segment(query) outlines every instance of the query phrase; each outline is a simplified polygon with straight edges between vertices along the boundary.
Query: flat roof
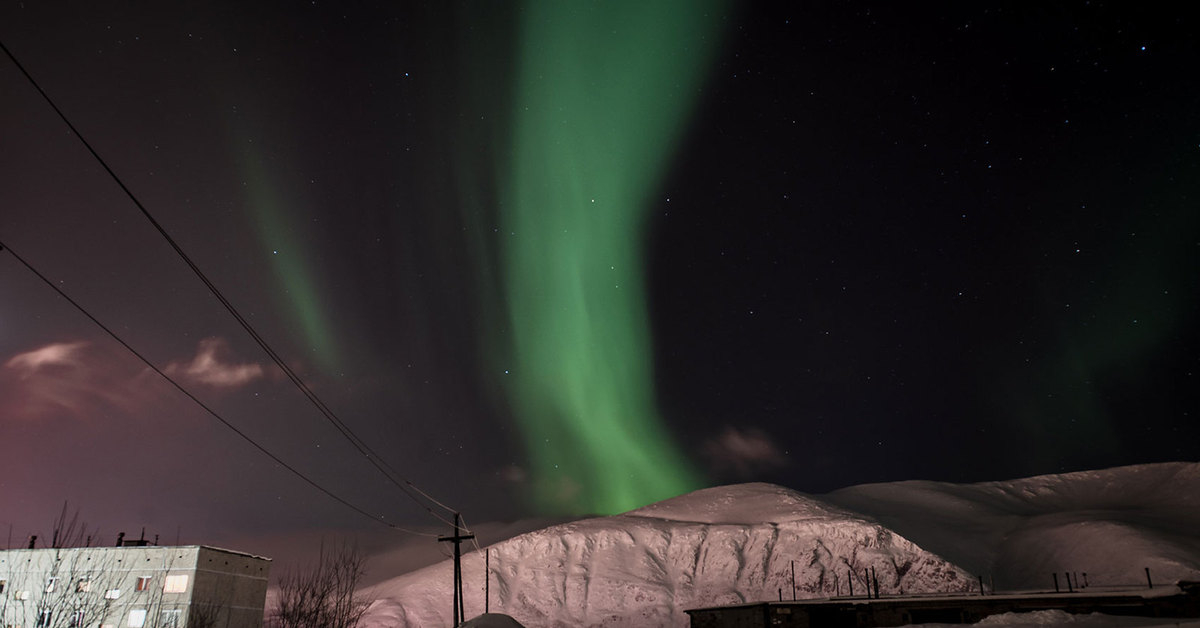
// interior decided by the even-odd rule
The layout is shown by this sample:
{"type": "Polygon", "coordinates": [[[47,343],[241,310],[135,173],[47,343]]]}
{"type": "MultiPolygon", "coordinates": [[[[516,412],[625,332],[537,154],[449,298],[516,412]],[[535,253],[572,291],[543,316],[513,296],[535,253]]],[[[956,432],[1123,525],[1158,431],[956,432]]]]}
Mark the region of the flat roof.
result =
{"type": "Polygon", "coordinates": [[[134,551],[141,551],[153,549],[162,550],[194,549],[198,550],[202,549],[271,562],[271,558],[234,550],[207,545],[125,545],[121,546],[95,545],[93,546],[51,548],[53,547],[22,548],[0,549],[0,552],[36,552],[73,550],[134,551]]]}
{"type": "Polygon", "coordinates": [[[915,594],[900,596],[882,596],[878,598],[869,598],[865,596],[801,599],[797,600],[768,600],[688,609],[684,612],[760,607],[765,606],[841,606],[907,603],[949,603],[981,600],[1004,601],[1036,600],[1073,601],[1110,600],[1129,598],[1147,599],[1177,595],[1184,592],[1176,583],[1153,587],[1109,589],[1098,591],[1039,591],[1009,592],[983,595],[966,593],[958,594],[915,594]]]}

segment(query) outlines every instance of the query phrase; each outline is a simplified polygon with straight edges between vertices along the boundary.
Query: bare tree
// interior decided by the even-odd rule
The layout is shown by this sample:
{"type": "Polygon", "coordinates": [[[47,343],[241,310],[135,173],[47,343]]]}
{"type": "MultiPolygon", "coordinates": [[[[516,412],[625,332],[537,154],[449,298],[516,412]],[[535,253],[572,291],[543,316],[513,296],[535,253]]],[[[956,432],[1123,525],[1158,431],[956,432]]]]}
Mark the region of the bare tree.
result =
{"type": "Polygon", "coordinates": [[[287,572],[280,579],[278,599],[270,621],[272,628],[355,628],[372,601],[357,594],[358,583],[365,572],[366,558],[355,545],[343,543],[340,547],[327,551],[323,544],[316,565],[306,570],[287,572]]]}
{"type": "MultiPolygon", "coordinates": [[[[182,624],[183,605],[164,601],[163,586],[150,586],[150,577],[138,577],[122,559],[120,547],[92,545],[95,536],[81,520],[77,511],[70,514],[66,505],[53,524],[53,533],[47,547],[38,548],[32,539],[27,549],[6,551],[0,559],[0,626],[23,626],[27,628],[94,628],[125,612],[130,594],[139,595],[138,605],[145,625],[172,628],[182,624]]],[[[155,569],[166,572],[174,561],[164,555],[163,562],[155,569]]]]}
{"type": "MultiPolygon", "coordinates": [[[[64,503],[63,509],[52,525],[53,534],[48,548],[52,553],[19,565],[7,561],[0,573],[3,595],[0,599],[0,617],[15,624],[37,628],[78,628],[96,624],[107,616],[115,601],[107,592],[123,589],[127,574],[117,569],[112,556],[98,549],[88,547],[92,539],[85,522],[80,521],[78,510],[69,513],[68,504],[64,503]]],[[[36,537],[32,537],[29,549],[34,549],[36,537]]]]}
{"type": "Polygon", "coordinates": [[[8,581],[1,609],[6,622],[37,628],[78,628],[97,624],[109,615],[119,591],[126,587],[127,572],[118,568],[113,555],[98,548],[52,548],[51,554],[22,566],[10,566],[0,578],[8,581]]]}

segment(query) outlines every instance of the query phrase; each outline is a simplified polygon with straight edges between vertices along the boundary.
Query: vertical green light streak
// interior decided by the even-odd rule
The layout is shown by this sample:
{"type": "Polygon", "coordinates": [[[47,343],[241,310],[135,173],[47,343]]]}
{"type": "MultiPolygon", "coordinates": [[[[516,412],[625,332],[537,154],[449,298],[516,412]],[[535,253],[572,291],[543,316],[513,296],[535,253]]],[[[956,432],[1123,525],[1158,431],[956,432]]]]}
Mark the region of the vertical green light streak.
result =
{"type": "Polygon", "coordinates": [[[248,203],[258,226],[259,238],[268,249],[269,258],[273,269],[283,285],[285,298],[289,306],[287,312],[299,326],[317,364],[327,371],[335,369],[337,359],[332,328],[328,323],[311,270],[306,262],[302,240],[294,233],[295,227],[283,208],[290,205],[271,183],[261,163],[261,156],[253,151],[240,157],[240,170],[244,177],[248,203]]]}
{"type": "Polygon", "coordinates": [[[514,353],[509,390],[525,436],[539,503],[546,510],[615,513],[695,488],[699,480],[659,422],[652,386],[651,353],[643,281],[643,249],[646,211],[696,95],[716,37],[717,5],[701,2],[647,1],[587,3],[542,0],[525,6],[520,40],[511,168],[502,190],[502,251],[514,353]]]}

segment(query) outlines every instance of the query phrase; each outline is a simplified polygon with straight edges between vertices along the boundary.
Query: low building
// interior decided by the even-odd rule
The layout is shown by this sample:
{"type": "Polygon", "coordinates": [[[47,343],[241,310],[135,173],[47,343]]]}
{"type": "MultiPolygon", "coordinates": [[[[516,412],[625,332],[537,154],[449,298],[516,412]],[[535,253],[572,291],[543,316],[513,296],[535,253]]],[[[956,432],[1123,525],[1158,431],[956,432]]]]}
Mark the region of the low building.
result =
{"type": "Polygon", "coordinates": [[[270,559],[206,546],[140,546],[0,550],[0,624],[5,628],[262,628],[270,559]]]}
{"type": "Polygon", "coordinates": [[[996,594],[984,596],[940,595],[871,598],[865,597],[804,600],[789,602],[765,602],[687,610],[692,628],[883,628],[925,623],[971,624],[991,615],[1053,610],[1076,614],[1100,613],[1123,616],[1192,618],[1200,616],[1200,582],[1181,582],[1175,585],[1100,593],[1077,592],[996,594]]]}

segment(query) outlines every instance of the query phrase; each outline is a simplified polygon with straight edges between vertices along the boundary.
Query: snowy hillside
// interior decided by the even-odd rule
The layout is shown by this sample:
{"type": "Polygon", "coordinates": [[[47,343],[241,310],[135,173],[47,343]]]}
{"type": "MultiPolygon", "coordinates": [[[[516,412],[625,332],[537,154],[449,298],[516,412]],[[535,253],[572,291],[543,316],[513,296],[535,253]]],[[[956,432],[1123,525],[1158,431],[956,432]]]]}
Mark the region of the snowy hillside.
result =
{"type": "MultiPolygon", "coordinates": [[[[798,597],[817,597],[849,593],[848,579],[853,573],[855,593],[865,593],[864,570],[873,568],[884,593],[967,590],[974,584],[969,575],[879,525],[847,511],[784,488],[765,484],[748,484],[699,491],[617,516],[577,521],[518,536],[491,547],[491,611],[509,614],[529,627],[622,626],[687,626],[686,608],[778,598],[781,589],[790,598],[793,561],[798,597]]],[[[445,562],[380,584],[375,593],[382,599],[370,612],[365,625],[408,627],[449,625],[451,565],[445,562]]],[[[484,557],[473,553],[464,560],[466,613],[470,617],[483,611],[484,557]]]]}
{"type": "Polygon", "coordinates": [[[1052,587],[1051,572],[1087,572],[1091,585],[1144,584],[1144,567],[1149,567],[1155,580],[1164,583],[1200,575],[1200,463],[1165,463],[966,485],[917,481],[857,486],[836,491],[821,498],[869,517],[972,573],[993,575],[997,587],[1009,590],[1052,587]]]}
{"type": "MultiPolygon", "coordinates": [[[[848,594],[847,580],[853,573],[855,594],[865,593],[863,570],[874,568],[883,594],[965,590],[976,587],[975,574],[991,575],[1001,590],[1052,588],[1051,572],[1087,572],[1091,585],[1145,584],[1144,567],[1149,567],[1157,583],[1200,577],[1200,463],[1169,463],[966,485],[919,481],[856,486],[816,498],[766,483],[705,489],[616,516],[581,520],[523,534],[491,546],[491,612],[510,614],[529,628],[589,626],[687,626],[684,609],[722,604],[790,597],[793,560],[798,598],[848,594]]],[[[380,583],[373,591],[379,600],[364,622],[370,628],[449,626],[451,565],[448,561],[380,583]]],[[[483,613],[484,556],[471,552],[464,560],[467,617],[483,613]]]]}

